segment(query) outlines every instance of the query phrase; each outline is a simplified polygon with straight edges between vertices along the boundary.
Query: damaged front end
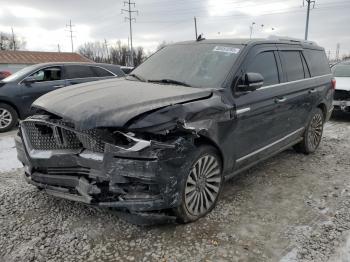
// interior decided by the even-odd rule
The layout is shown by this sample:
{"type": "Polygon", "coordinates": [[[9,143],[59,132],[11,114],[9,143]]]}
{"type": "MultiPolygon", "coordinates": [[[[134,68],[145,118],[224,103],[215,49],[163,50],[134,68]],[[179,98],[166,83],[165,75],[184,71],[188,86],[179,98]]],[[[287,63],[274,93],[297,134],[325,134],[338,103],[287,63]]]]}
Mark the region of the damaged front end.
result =
{"type": "Polygon", "coordinates": [[[25,167],[25,178],[27,182],[34,185],[52,195],[71,200],[104,207],[110,207],[127,212],[131,214],[156,215],[160,210],[165,211],[177,206],[180,200],[180,195],[183,178],[186,166],[186,158],[193,150],[194,144],[191,136],[185,134],[181,137],[168,135],[165,140],[162,136],[151,136],[139,137],[134,133],[104,128],[99,128],[88,130],[77,130],[73,124],[50,115],[36,115],[21,122],[18,136],[16,142],[18,157],[25,167]]]}

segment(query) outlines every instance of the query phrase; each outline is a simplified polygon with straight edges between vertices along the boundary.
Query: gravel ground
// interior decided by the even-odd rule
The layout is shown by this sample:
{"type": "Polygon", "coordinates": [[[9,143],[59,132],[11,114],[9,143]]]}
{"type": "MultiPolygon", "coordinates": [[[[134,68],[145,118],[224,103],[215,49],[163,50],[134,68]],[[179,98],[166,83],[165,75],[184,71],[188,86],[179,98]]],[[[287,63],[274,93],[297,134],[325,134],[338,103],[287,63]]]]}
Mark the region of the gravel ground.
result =
{"type": "MultiPolygon", "coordinates": [[[[342,116],[333,120],[326,125],[323,141],[318,151],[314,154],[307,156],[288,150],[269,160],[239,175],[227,183],[217,207],[207,217],[189,225],[168,225],[149,227],[140,227],[129,224],[118,218],[115,213],[52,197],[45,194],[26,184],[21,176],[22,169],[0,171],[0,261],[191,261],[279,261],[283,262],[300,261],[350,261],[350,132],[350,116],[342,116]]],[[[0,141],[8,138],[0,135],[0,141]]]]}

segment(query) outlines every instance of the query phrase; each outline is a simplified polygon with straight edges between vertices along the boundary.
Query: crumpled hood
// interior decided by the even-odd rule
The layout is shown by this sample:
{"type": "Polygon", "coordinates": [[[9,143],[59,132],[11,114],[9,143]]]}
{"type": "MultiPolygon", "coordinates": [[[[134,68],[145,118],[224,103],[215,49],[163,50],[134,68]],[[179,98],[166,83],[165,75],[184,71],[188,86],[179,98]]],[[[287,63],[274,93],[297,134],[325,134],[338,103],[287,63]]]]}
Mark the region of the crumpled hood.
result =
{"type": "Polygon", "coordinates": [[[212,89],[205,89],[186,87],[175,85],[160,84],[132,81],[121,79],[113,79],[111,80],[99,81],[67,87],[49,93],[41,97],[33,103],[34,107],[42,109],[71,121],[80,129],[88,129],[96,127],[123,127],[127,122],[135,117],[147,112],[167,106],[210,97],[212,93],[212,89]]]}

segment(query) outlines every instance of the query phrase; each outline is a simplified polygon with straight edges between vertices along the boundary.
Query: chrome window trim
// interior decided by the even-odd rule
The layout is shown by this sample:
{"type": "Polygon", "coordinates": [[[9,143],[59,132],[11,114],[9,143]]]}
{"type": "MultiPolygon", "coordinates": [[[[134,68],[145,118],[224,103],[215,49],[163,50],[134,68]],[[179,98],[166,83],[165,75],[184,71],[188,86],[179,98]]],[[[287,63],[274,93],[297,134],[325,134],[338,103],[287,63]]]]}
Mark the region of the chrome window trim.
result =
{"type": "Polygon", "coordinates": [[[298,80],[291,81],[277,84],[266,86],[264,86],[256,90],[261,90],[275,87],[280,86],[282,86],[287,85],[293,83],[297,83],[308,80],[312,80],[322,78],[328,76],[333,76],[332,74],[329,74],[325,75],[317,76],[315,77],[305,78],[298,80]]]}
{"type": "Polygon", "coordinates": [[[303,131],[305,128],[306,127],[302,127],[289,134],[282,138],[257,150],[252,152],[252,153],[247,154],[247,155],[240,158],[236,160],[236,164],[237,163],[241,162],[259,153],[264,151],[281,142],[282,142],[288,138],[298,133],[303,131]]]}
{"type": "Polygon", "coordinates": [[[250,111],[251,109],[252,108],[249,107],[245,108],[237,109],[236,112],[237,115],[243,114],[250,111]]]}

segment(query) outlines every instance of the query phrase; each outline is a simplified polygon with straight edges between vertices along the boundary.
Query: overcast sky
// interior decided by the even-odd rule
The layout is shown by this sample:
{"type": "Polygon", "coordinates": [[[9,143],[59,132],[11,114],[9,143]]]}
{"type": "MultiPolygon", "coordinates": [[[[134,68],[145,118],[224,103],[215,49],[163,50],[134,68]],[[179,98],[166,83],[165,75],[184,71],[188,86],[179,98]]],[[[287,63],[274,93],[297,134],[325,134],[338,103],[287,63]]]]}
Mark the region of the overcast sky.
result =
{"type": "MultiPolygon", "coordinates": [[[[280,1],[272,0],[163,0],[134,0],[139,14],[135,14],[136,21],[133,25],[134,37],[134,46],[142,46],[151,51],[162,41],[171,42],[193,39],[194,35],[193,17],[197,16],[199,33],[203,33],[205,38],[226,38],[249,37],[249,28],[251,23],[255,22],[253,37],[267,37],[271,34],[299,38],[304,38],[306,8],[302,4],[302,0],[284,0],[280,1]]],[[[56,51],[58,43],[63,51],[70,51],[70,41],[66,26],[70,18],[74,26],[74,42],[75,48],[86,41],[107,40],[110,45],[114,43],[119,39],[126,44],[129,34],[129,27],[120,11],[123,7],[123,1],[119,0],[11,0],[0,0],[0,31],[10,32],[12,27],[17,35],[26,39],[27,43],[26,49],[31,50],[56,51]]],[[[311,12],[309,39],[316,41],[334,54],[336,49],[336,44],[340,43],[342,54],[350,52],[350,0],[316,0],[315,8],[311,12]]]]}

